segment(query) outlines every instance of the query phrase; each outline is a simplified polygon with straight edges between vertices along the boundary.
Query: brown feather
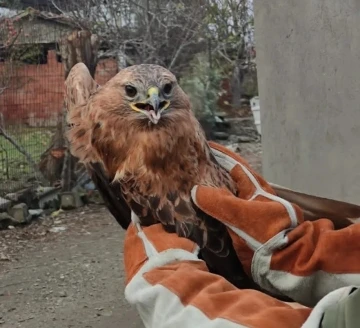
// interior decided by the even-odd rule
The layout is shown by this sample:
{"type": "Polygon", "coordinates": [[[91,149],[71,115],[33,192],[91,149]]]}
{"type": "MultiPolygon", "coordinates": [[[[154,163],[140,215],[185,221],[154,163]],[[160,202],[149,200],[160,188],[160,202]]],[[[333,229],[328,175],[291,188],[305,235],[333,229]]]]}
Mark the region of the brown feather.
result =
{"type": "Polygon", "coordinates": [[[90,176],[105,202],[107,207],[112,214],[121,226],[126,230],[131,221],[131,216],[130,209],[125,200],[121,192],[119,183],[112,183],[105,171],[101,162],[91,147],[91,132],[89,128],[92,124],[86,115],[87,105],[89,98],[98,90],[98,86],[91,76],[87,68],[83,63],[79,63],[72,68],[65,83],[65,104],[68,111],[67,120],[72,128],[66,133],[71,145],[70,149],[73,155],[79,157],[83,161],[90,176]]]}
{"type": "MultiPolygon", "coordinates": [[[[212,154],[200,125],[191,110],[188,98],[178,85],[174,76],[164,68],[154,65],[138,65],[123,70],[102,87],[91,93],[87,102],[72,106],[68,118],[71,129],[68,136],[73,154],[87,165],[96,163],[102,167],[112,182],[111,188],[117,185],[127,204],[139,217],[143,225],[161,222],[167,231],[175,231],[181,236],[187,237],[194,241],[202,248],[201,253],[212,270],[222,275],[239,287],[253,286],[244,273],[232,245],[231,239],[226,228],[222,223],[200,211],[191,203],[190,192],[194,185],[205,185],[217,187],[225,187],[235,194],[236,190],[235,185],[228,173],[218,165],[212,154]],[[137,85],[140,90],[146,90],[153,85],[157,85],[170,80],[174,85],[171,106],[156,125],[151,125],[131,108],[124,92],[124,85],[130,82],[137,85]]],[[[77,84],[67,79],[68,88],[77,88],[77,84]]],[[[81,75],[74,68],[69,76],[81,75]]]]}
{"type": "Polygon", "coordinates": [[[176,228],[179,235],[189,237],[202,235],[201,241],[208,244],[200,244],[201,247],[210,247],[227,255],[227,250],[219,248],[218,234],[214,233],[214,239],[208,236],[208,225],[204,225],[198,218],[190,201],[190,190],[196,184],[201,184],[227,188],[235,193],[235,185],[225,170],[211,160],[211,153],[200,125],[190,109],[190,104],[187,97],[180,88],[172,101],[173,118],[164,116],[156,127],[150,126],[142,121],[133,119],[133,111],[124,105],[124,97],[121,93],[121,86],[124,80],[142,79],[143,83],[164,76],[171,79],[175,79],[168,71],[158,66],[141,65],[136,68],[125,69],[90,97],[85,109],[82,109],[81,115],[69,115],[69,123],[73,126],[69,136],[75,156],[86,162],[101,161],[110,177],[121,184],[122,191],[128,204],[135,203],[139,217],[153,215],[154,222],[159,221],[165,225],[174,225],[177,221],[176,228]],[[89,129],[89,133],[84,134],[85,124],[89,129]],[[176,197],[173,203],[167,196],[176,197]],[[213,240],[216,245],[210,246],[213,240]],[[155,196],[157,202],[152,201],[155,196]],[[201,234],[198,229],[204,230],[201,234]],[[139,206],[143,207],[140,211],[139,206]]]}

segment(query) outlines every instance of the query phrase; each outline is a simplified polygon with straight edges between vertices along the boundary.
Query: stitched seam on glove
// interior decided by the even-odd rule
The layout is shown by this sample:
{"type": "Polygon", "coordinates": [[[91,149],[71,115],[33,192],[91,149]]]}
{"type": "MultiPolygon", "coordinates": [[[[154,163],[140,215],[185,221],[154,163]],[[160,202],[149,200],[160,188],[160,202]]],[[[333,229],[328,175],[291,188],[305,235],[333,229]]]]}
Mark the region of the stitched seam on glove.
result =
{"type": "Polygon", "coordinates": [[[285,247],[288,243],[288,239],[285,235],[292,229],[288,229],[280,232],[270,239],[259,248],[255,251],[252,262],[252,271],[253,277],[258,277],[258,274],[259,268],[263,268],[263,263],[259,264],[259,262],[262,262],[262,257],[263,259],[264,255],[271,257],[274,251],[279,250],[285,247]]]}
{"type": "Polygon", "coordinates": [[[137,292],[136,290],[132,291],[131,286],[131,281],[135,281],[141,277],[146,273],[156,268],[161,267],[174,262],[183,261],[191,261],[204,262],[198,258],[198,249],[192,253],[182,249],[168,249],[148,259],[144,264],[138,271],[131,279],[128,284],[128,287],[126,287],[125,293],[127,293],[126,290],[130,289],[129,293],[130,295],[125,297],[130,297],[131,293],[137,292]]]}
{"type": "Polygon", "coordinates": [[[255,239],[244,231],[225,222],[222,222],[238,236],[242,239],[245,240],[246,244],[254,251],[262,247],[263,244],[262,244],[255,239]]]}
{"type": "Polygon", "coordinates": [[[153,245],[148,239],[144,233],[142,229],[140,224],[140,220],[138,216],[132,211],[131,212],[131,219],[132,223],[137,231],[137,235],[141,240],[143,244],[147,257],[149,258],[158,254],[157,250],[156,249],[153,245]]]}
{"type": "Polygon", "coordinates": [[[215,328],[229,327],[234,328],[250,328],[250,326],[246,325],[227,317],[211,317],[207,311],[202,308],[191,304],[191,300],[186,300],[184,305],[183,293],[178,294],[166,285],[158,284],[154,285],[150,283],[143,277],[133,282],[132,286],[129,285],[125,290],[125,296],[128,302],[136,305],[138,311],[143,322],[146,327],[158,327],[165,328],[176,326],[176,327],[215,328]]]}
{"type": "Polygon", "coordinates": [[[288,243],[287,233],[293,229],[287,229],[280,232],[270,239],[259,248],[255,252],[252,260],[251,269],[251,273],[254,281],[264,288],[274,293],[281,295],[282,293],[274,286],[270,280],[268,280],[266,274],[263,273],[271,269],[270,268],[271,257],[274,251],[284,248],[288,243]]]}
{"type": "Polygon", "coordinates": [[[291,227],[297,226],[298,222],[297,216],[295,211],[291,203],[277,196],[271,194],[267,192],[262,188],[260,184],[256,178],[245,166],[234,159],[225,154],[218,150],[214,149],[214,154],[219,163],[222,167],[230,172],[236,165],[239,165],[248,177],[253,184],[255,186],[256,190],[252,197],[248,200],[252,200],[260,195],[274,201],[281,203],[286,209],[289,215],[291,222],[291,227]]]}
{"type": "Polygon", "coordinates": [[[191,197],[195,205],[200,209],[211,216],[224,224],[248,244],[251,249],[254,250],[258,249],[262,244],[244,231],[222,220],[216,215],[217,214],[210,211],[205,211],[198,203],[196,197],[198,187],[197,185],[192,188],[191,193],[191,197]]]}

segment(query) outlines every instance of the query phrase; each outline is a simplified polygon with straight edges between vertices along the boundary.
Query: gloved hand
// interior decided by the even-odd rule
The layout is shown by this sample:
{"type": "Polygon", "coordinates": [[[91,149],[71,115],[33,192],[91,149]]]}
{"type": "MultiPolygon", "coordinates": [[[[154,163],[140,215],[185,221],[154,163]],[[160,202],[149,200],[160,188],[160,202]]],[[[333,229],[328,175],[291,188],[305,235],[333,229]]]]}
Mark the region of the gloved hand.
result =
{"type": "Polygon", "coordinates": [[[166,253],[179,257],[183,256],[185,259],[198,260],[199,247],[193,242],[188,239],[177,236],[175,233],[166,233],[164,229],[160,223],[147,227],[143,227],[138,223],[138,219],[134,213],[132,213],[132,222],[127,230],[124,246],[124,254],[132,254],[129,256],[125,256],[126,283],[128,283],[140,269],[144,272],[153,267],[151,264],[156,257],[156,261],[163,256],[166,262],[166,253]]]}
{"type": "MultiPolygon", "coordinates": [[[[198,259],[198,247],[188,239],[182,238],[173,233],[167,233],[159,223],[149,227],[141,227],[134,218],[126,233],[124,255],[126,278],[125,296],[128,302],[135,306],[145,326],[157,328],[180,327],[184,328],[200,327],[223,328],[243,327],[298,328],[306,321],[311,309],[303,307],[294,309],[287,304],[254,290],[246,289],[238,289],[222,277],[209,272],[205,263],[198,259]]],[[[318,318],[313,323],[319,323],[318,318]]]]}
{"type": "Polygon", "coordinates": [[[146,327],[166,328],[171,327],[201,327],[224,328],[242,327],[295,328],[331,328],[340,320],[346,322],[346,326],[340,324],[335,327],[357,327],[359,322],[356,310],[359,304],[358,294],[347,296],[355,289],[350,286],[336,290],[324,297],[313,309],[286,304],[260,292],[249,289],[238,289],[223,278],[208,271],[206,264],[197,258],[198,248],[192,241],[166,232],[159,223],[150,227],[141,227],[134,221],[129,227],[126,233],[124,256],[125,260],[126,282],[125,294],[127,301],[135,306],[146,327]]]}
{"type": "Polygon", "coordinates": [[[210,142],[213,151],[218,161],[231,175],[238,187],[238,197],[223,189],[201,186],[195,186],[192,191],[192,198],[195,204],[203,211],[227,225],[232,238],[234,247],[248,275],[263,288],[273,294],[281,296],[286,296],[304,305],[313,306],[328,293],[338,288],[351,285],[360,285],[360,263],[359,259],[360,247],[360,225],[354,224],[344,229],[335,231],[331,222],[326,219],[311,222],[303,220],[303,213],[298,206],[278,197],[267,182],[252,170],[244,160],[224,147],[210,142]]]}

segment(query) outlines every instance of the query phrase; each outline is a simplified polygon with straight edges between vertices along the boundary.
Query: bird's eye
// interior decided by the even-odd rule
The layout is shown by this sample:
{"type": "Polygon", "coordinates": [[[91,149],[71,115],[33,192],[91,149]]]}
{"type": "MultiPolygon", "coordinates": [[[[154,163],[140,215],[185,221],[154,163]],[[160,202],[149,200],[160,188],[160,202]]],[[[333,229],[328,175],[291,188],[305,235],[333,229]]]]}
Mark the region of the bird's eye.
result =
{"type": "Polygon", "coordinates": [[[172,89],[172,84],[170,83],[166,83],[163,88],[163,92],[168,95],[171,93],[172,89]]]}
{"type": "Polygon", "coordinates": [[[127,96],[132,98],[136,96],[137,92],[137,89],[134,87],[130,85],[126,85],[125,88],[126,94],[127,96]]]}

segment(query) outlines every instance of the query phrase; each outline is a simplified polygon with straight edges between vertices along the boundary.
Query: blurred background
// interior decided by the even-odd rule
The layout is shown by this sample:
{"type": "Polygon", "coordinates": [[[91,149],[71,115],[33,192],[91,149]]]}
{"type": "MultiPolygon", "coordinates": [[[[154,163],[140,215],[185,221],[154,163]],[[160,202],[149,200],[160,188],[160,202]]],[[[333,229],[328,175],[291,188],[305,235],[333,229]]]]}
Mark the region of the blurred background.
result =
{"type": "Polygon", "coordinates": [[[208,137],[230,145],[236,150],[240,135],[243,142],[258,141],[259,135],[252,119],[250,100],[258,95],[253,11],[251,2],[247,0],[202,0],[198,1],[146,0],[141,1],[127,0],[12,0],[0,2],[0,196],[5,196],[21,189],[37,186],[60,187],[69,190],[76,185],[76,180],[83,172],[72,172],[72,181],[64,182],[64,163],[66,152],[66,142],[63,138],[63,111],[64,81],[71,67],[76,63],[70,59],[68,39],[77,31],[89,31],[78,46],[86,58],[92,57],[91,64],[96,81],[103,85],[122,68],[130,65],[142,63],[154,63],[164,66],[176,74],[182,87],[191,98],[194,112],[202,124],[208,137]]]}
{"type": "Polygon", "coordinates": [[[0,326],[5,328],[94,327],[139,328],[143,326],[136,310],[131,308],[124,298],[124,273],[122,252],[124,232],[107,210],[98,192],[82,166],[69,153],[65,137],[64,82],[71,68],[78,62],[84,62],[97,82],[103,85],[126,66],[142,63],[155,63],[166,67],[176,75],[181,86],[190,97],[194,111],[208,137],[243,155],[257,171],[261,171],[261,146],[258,90],[253,11],[250,1],[239,0],[0,0],[0,326]]]}
{"type": "Polygon", "coordinates": [[[0,0],[0,324],[1,328],[98,327],[141,328],[142,324],[136,312],[124,300],[124,275],[122,251],[124,232],[107,210],[84,169],[69,153],[64,134],[64,82],[71,68],[78,62],[84,62],[98,83],[103,85],[125,66],[142,63],[155,63],[166,67],[176,74],[181,85],[191,99],[194,111],[209,138],[241,154],[255,170],[263,174],[266,180],[298,191],[360,204],[359,142],[360,102],[360,3],[353,0],[104,0],[0,0]]]}

